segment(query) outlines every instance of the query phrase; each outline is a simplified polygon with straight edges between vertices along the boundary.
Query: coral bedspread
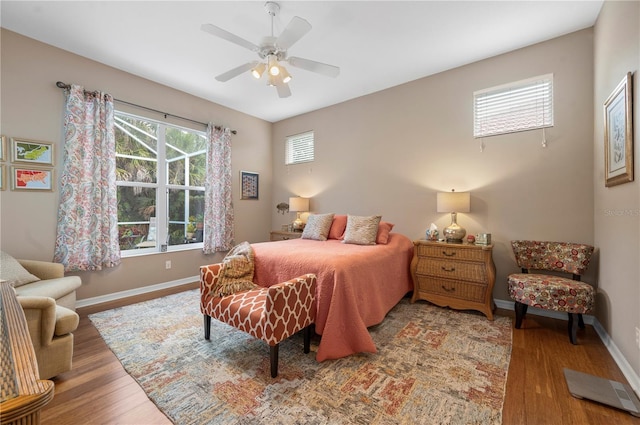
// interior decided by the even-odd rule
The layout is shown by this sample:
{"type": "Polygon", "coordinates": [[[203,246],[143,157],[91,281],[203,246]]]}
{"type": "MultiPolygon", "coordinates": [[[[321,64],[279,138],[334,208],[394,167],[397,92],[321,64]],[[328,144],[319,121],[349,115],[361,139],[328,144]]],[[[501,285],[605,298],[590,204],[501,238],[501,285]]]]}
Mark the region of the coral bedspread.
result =
{"type": "Polygon", "coordinates": [[[254,250],[255,274],[253,280],[263,286],[270,286],[310,272],[317,275],[317,311],[315,328],[317,333],[323,335],[315,358],[319,361],[344,357],[354,353],[363,352],[376,353],[376,348],[366,327],[381,323],[385,316],[413,286],[410,271],[410,264],[413,253],[413,244],[406,236],[396,233],[391,233],[387,244],[364,246],[342,243],[338,240],[320,241],[301,239],[251,244],[254,250]]]}

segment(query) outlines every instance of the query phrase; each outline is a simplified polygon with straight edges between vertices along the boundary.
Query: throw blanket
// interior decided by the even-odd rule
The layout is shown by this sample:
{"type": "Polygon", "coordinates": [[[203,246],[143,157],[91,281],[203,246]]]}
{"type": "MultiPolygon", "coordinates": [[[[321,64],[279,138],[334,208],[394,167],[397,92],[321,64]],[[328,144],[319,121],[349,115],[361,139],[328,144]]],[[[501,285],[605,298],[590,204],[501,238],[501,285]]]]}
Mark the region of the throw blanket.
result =
{"type": "Polygon", "coordinates": [[[212,290],[214,296],[223,296],[230,295],[236,292],[253,289],[259,287],[253,283],[254,271],[254,253],[253,249],[249,243],[245,241],[232,248],[223,259],[221,272],[217,283],[212,290]]]}

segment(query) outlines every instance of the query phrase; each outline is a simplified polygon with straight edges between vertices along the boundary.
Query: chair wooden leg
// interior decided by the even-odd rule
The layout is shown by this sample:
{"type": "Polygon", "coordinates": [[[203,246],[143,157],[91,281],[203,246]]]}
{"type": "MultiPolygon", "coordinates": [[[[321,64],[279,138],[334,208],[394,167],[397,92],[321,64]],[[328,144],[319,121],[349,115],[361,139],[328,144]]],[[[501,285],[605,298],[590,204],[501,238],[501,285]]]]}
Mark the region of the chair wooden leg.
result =
{"type": "Polygon", "coordinates": [[[311,329],[313,327],[310,325],[303,330],[304,342],[304,353],[306,354],[310,352],[311,329]]]}
{"type": "Polygon", "coordinates": [[[270,361],[271,373],[271,377],[274,378],[278,375],[278,352],[279,344],[277,344],[273,346],[270,346],[270,361]]]}
{"type": "Polygon", "coordinates": [[[572,344],[577,345],[577,334],[578,322],[580,321],[581,317],[579,317],[578,321],[574,320],[574,314],[572,313],[568,313],[568,331],[570,340],[572,344]]]}
{"type": "Polygon", "coordinates": [[[580,312],[578,315],[578,325],[580,329],[585,329],[585,325],[584,323],[583,316],[580,312]]]}
{"type": "Polygon", "coordinates": [[[210,339],[211,321],[211,316],[205,314],[204,317],[204,337],[207,341],[208,340],[210,339]]]}
{"type": "Polygon", "coordinates": [[[522,321],[524,318],[526,314],[528,307],[528,305],[523,303],[517,302],[515,302],[514,308],[516,317],[515,326],[516,330],[521,328],[522,321]]]}

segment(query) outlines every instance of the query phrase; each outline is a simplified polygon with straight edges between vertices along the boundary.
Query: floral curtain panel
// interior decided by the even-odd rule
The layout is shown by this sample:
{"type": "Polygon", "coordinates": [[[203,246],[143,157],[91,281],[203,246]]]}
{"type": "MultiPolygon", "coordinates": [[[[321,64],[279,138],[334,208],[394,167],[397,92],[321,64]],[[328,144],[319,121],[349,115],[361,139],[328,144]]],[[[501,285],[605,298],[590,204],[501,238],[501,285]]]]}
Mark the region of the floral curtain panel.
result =
{"type": "Polygon", "coordinates": [[[120,251],[118,238],[114,116],[113,96],[100,92],[85,92],[82,86],[73,85],[65,91],[66,97],[64,124],[64,161],[60,181],[60,193],[54,261],[64,264],[66,271],[78,271],[97,270],[118,265],[120,261],[120,251]]]}
{"type": "Polygon", "coordinates": [[[208,146],[207,153],[207,167],[205,185],[204,243],[203,252],[208,254],[220,251],[226,251],[232,248],[234,236],[233,227],[234,215],[232,197],[231,148],[231,131],[227,128],[214,128],[210,123],[207,129],[208,146]]]}

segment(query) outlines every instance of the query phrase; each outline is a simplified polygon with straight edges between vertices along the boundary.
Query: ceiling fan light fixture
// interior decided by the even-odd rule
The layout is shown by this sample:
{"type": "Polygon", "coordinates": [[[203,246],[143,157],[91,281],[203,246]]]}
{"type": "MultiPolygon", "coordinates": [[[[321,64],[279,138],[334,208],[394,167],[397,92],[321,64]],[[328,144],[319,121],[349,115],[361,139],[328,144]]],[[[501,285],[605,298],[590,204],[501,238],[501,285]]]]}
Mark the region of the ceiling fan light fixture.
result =
{"type": "Polygon", "coordinates": [[[273,87],[277,86],[280,81],[280,79],[277,75],[273,75],[270,73],[269,72],[268,77],[267,85],[273,87]]]}
{"type": "Polygon", "coordinates": [[[287,83],[291,81],[292,77],[288,72],[284,66],[281,66],[280,73],[282,80],[282,82],[286,84],[287,83]]]}
{"type": "Polygon", "coordinates": [[[260,63],[255,67],[251,70],[251,72],[252,76],[257,79],[260,79],[263,73],[266,68],[266,64],[264,63],[260,63]]]}
{"type": "Polygon", "coordinates": [[[275,55],[269,55],[268,60],[268,64],[269,74],[275,76],[279,75],[280,71],[280,68],[277,59],[275,55]]]}

